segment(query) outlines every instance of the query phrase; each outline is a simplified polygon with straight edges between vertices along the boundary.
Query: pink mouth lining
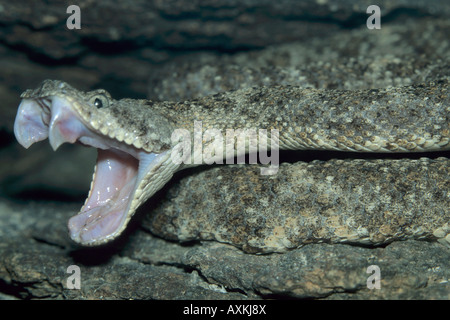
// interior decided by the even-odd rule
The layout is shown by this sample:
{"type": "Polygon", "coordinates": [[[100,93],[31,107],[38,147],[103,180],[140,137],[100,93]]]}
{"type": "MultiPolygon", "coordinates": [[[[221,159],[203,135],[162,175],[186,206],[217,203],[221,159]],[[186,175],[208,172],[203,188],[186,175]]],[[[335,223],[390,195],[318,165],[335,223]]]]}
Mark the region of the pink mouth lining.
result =
{"type": "Polygon", "coordinates": [[[55,150],[64,142],[74,143],[78,142],[82,144],[98,148],[98,156],[96,168],[89,195],[79,214],[71,218],[68,224],[71,238],[77,242],[88,245],[104,242],[120,233],[128,219],[128,213],[133,196],[145,172],[159,162],[158,154],[144,152],[137,149],[96,133],[85,125],[78,115],[63,98],[55,96],[37,100],[24,99],[19,107],[14,127],[14,131],[18,142],[27,148],[36,142],[49,138],[52,146],[55,150]]]}
{"type": "Polygon", "coordinates": [[[98,158],[90,195],[78,214],[70,219],[68,224],[71,238],[76,239],[83,243],[87,243],[95,239],[107,239],[113,236],[115,232],[120,226],[130,200],[130,196],[134,193],[139,162],[138,160],[127,154],[116,150],[104,150],[98,149],[98,158]]]}

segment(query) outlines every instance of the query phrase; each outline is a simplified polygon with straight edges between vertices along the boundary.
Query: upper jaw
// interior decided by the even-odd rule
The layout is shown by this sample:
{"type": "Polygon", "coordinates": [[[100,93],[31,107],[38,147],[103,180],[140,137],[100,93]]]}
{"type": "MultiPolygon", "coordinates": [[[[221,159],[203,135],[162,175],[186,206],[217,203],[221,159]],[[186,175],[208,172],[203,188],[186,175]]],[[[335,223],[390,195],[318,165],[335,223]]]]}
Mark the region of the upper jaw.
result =
{"type": "Polygon", "coordinates": [[[63,142],[74,143],[78,141],[82,142],[87,139],[94,138],[94,133],[88,129],[88,127],[79,120],[79,116],[74,112],[67,100],[59,96],[50,96],[45,98],[35,99],[23,99],[19,106],[14,126],[14,131],[16,138],[20,144],[26,148],[30,147],[33,143],[41,141],[48,138],[53,149],[56,150],[63,142]]]}
{"type": "Polygon", "coordinates": [[[48,138],[54,151],[63,143],[79,143],[100,149],[91,189],[85,204],[79,214],[69,220],[69,229],[71,238],[76,242],[85,245],[98,245],[109,241],[117,237],[122,231],[137,208],[136,191],[142,189],[146,172],[156,166],[161,160],[160,154],[153,153],[140,150],[121,141],[115,140],[96,131],[84,121],[73,106],[73,102],[63,96],[57,95],[44,97],[23,99],[19,107],[14,126],[14,133],[19,143],[27,149],[34,143],[48,138]]]}

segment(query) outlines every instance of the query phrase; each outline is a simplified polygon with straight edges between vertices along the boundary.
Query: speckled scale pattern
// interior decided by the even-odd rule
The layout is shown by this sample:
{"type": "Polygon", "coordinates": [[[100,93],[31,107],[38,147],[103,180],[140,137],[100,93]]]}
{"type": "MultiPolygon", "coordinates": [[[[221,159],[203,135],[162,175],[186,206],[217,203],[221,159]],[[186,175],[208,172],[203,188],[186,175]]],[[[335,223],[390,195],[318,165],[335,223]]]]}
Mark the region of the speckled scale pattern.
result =
{"type": "Polygon", "coordinates": [[[170,148],[172,127],[168,120],[152,110],[152,102],[147,100],[129,99],[116,100],[111,97],[109,93],[104,90],[100,89],[87,92],[83,92],[76,89],[64,82],[56,80],[45,80],[38,88],[26,90],[21,96],[21,98],[37,99],[52,96],[60,96],[67,100],[71,105],[91,128],[111,138],[143,150],[151,152],[161,152],[170,148]],[[101,96],[106,99],[107,104],[98,110],[94,105],[95,97],[101,96]]]}
{"type": "Polygon", "coordinates": [[[167,195],[168,200],[154,209],[154,213],[145,219],[144,227],[165,238],[184,241],[196,240],[217,241],[231,244],[251,253],[283,252],[311,243],[349,243],[373,246],[408,239],[418,239],[437,240],[445,245],[450,243],[450,222],[448,210],[450,203],[448,192],[450,185],[450,161],[446,158],[430,159],[426,158],[414,159],[405,158],[394,160],[381,159],[371,160],[358,159],[303,162],[281,164],[277,175],[268,178],[260,176],[258,167],[250,165],[220,166],[182,179],[172,192],[167,195]]]}
{"type": "Polygon", "coordinates": [[[349,91],[341,90],[328,90],[304,89],[288,86],[277,86],[246,89],[222,93],[200,99],[177,103],[127,99],[113,100],[104,90],[99,90],[83,93],[62,82],[47,80],[36,90],[28,90],[22,94],[22,98],[55,95],[67,97],[76,102],[77,109],[95,129],[102,130],[111,137],[149,151],[159,152],[170,148],[172,131],[177,128],[193,130],[195,120],[202,121],[203,130],[214,128],[221,130],[232,128],[278,129],[280,133],[280,148],[285,149],[321,149],[351,151],[408,152],[448,149],[450,140],[449,116],[450,110],[450,98],[448,94],[448,81],[444,80],[425,84],[394,88],[349,91]],[[97,110],[88,104],[89,99],[98,94],[104,94],[110,101],[109,107],[97,110]]]}
{"type": "MultiPolygon", "coordinates": [[[[406,152],[448,150],[450,137],[449,121],[450,101],[448,94],[448,79],[412,86],[354,91],[303,89],[291,86],[258,87],[227,92],[185,102],[162,102],[129,99],[113,100],[104,89],[83,93],[62,82],[47,80],[37,90],[27,90],[21,98],[41,99],[54,95],[64,98],[93,130],[116,140],[149,152],[167,151],[161,164],[146,174],[134,196],[128,215],[128,220],[140,205],[166,184],[173,174],[183,166],[173,164],[169,156],[171,148],[171,133],[178,128],[186,129],[193,133],[194,121],[202,121],[202,131],[212,128],[221,130],[230,129],[277,129],[280,133],[280,149],[316,149],[369,152],[406,152]],[[97,109],[91,99],[100,96],[106,99],[107,107],[97,109]]],[[[376,240],[378,236],[367,240],[367,232],[363,230],[350,231],[343,225],[340,235],[336,234],[336,241],[358,241],[378,244],[391,240],[395,235],[376,240]]],[[[447,223],[431,226],[425,237],[435,237],[449,244],[448,216],[447,223]]],[[[324,207],[315,196],[320,193],[308,191],[307,197],[312,197],[318,208],[324,207]]],[[[268,245],[271,249],[278,247],[291,247],[291,240],[283,238],[286,243],[268,245]]],[[[328,163],[334,166],[333,170],[345,171],[344,164],[337,161],[328,163]]],[[[408,165],[410,160],[397,160],[396,166],[408,165]]],[[[422,237],[423,233],[412,230],[409,235],[422,237]]],[[[319,238],[328,239],[334,237],[329,234],[319,238]]],[[[333,227],[324,233],[336,233],[333,227]]],[[[243,190],[242,200],[249,190],[243,190]]],[[[275,236],[282,231],[273,229],[275,236]]],[[[262,244],[258,250],[266,250],[262,244]]],[[[331,213],[340,212],[332,208],[331,213]]],[[[301,244],[295,240],[293,246],[301,244]]],[[[407,235],[401,232],[399,238],[407,235]]],[[[269,234],[267,241],[272,241],[269,234]]],[[[254,246],[249,239],[249,246],[254,246]]]]}
{"type": "Polygon", "coordinates": [[[318,149],[371,152],[415,152],[448,149],[450,140],[450,98],[448,94],[448,80],[444,80],[425,84],[394,88],[349,91],[341,90],[328,90],[304,89],[288,86],[277,86],[246,89],[222,93],[196,100],[178,103],[155,103],[153,108],[175,122],[174,127],[192,130],[194,120],[202,121],[204,130],[211,128],[222,130],[229,128],[244,128],[278,129],[280,133],[280,148],[285,149],[318,149]]]}

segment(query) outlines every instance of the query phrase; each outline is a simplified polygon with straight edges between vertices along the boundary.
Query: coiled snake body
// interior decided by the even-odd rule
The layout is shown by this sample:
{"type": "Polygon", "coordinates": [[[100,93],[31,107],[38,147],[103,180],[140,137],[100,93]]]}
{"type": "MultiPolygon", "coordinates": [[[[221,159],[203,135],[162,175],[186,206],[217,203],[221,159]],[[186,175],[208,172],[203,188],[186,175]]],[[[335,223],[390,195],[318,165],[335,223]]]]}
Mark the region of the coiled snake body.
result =
{"type": "MultiPolygon", "coordinates": [[[[16,118],[14,130],[18,141],[25,147],[48,137],[54,150],[65,142],[87,145],[98,149],[98,159],[89,196],[79,214],[69,220],[70,235],[73,240],[84,245],[96,245],[106,243],[120,235],[138,207],[169,181],[174,173],[188,165],[173,161],[173,153],[177,144],[172,135],[179,128],[195,136],[195,122],[201,122],[202,133],[213,129],[222,133],[229,129],[258,129],[275,130],[278,134],[277,146],[281,149],[315,149],[366,152],[416,152],[450,150],[450,99],[448,95],[448,80],[407,87],[353,91],[325,91],[287,86],[263,87],[228,92],[185,102],[162,102],[129,99],[115,100],[104,90],[82,92],[61,81],[46,80],[37,89],[24,91],[16,118]]],[[[224,148],[233,147],[236,151],[235,156],[248,152],[248,148],[236,149],[240,136],[224,142],[224,148]]],[[[223,152],[215,153],[216,160],[225,157],[223,152]]]]}

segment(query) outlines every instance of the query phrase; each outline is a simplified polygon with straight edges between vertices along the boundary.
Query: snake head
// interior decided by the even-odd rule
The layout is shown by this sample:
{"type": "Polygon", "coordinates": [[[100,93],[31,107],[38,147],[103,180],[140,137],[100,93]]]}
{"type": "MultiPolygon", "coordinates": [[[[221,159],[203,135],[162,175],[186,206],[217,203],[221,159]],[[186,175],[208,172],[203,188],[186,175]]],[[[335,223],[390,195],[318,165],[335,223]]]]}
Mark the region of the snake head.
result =
{"type": "Polygon", "coordinates": [[[98,155],[90,191],[85,203],[78,214],[70,219],[68,224],[70,236],[74,241],[83,245],[98,245],[111,241],[121,234],[138,207],[166,183],[177,169],[176,165],[170,162],[170,140],[172,129],[171,123],[164,117],[152,110],[148,100],[135,100],[131,99],[115,100],[104,90],[81,92],[63,82],[54,80],[46,80],[37,89],[25,91],[21,96],[22,100],[19,106],[14,126],[14,133],[19,143],[26,148],[39,141],[48,138],[54,151],[63,143],[76,143],[96,148],[98,155]]]}

